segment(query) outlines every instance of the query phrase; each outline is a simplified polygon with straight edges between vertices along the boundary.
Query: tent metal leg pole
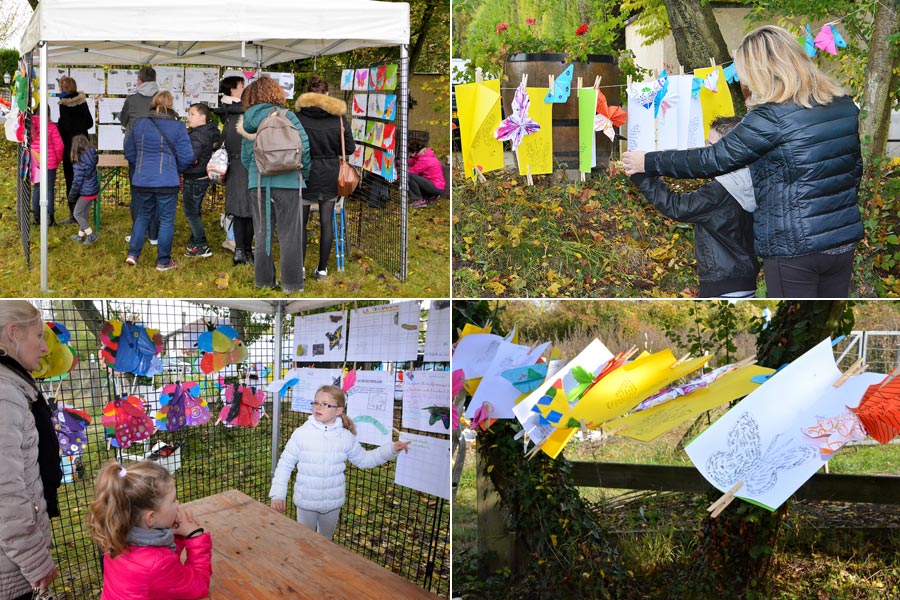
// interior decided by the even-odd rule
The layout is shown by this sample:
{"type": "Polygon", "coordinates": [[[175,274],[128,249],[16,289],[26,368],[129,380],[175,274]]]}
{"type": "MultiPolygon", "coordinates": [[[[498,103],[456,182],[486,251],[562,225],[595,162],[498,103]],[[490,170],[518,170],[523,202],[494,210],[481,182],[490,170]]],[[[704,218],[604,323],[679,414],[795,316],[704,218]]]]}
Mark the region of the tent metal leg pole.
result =
{"type": "MultiPolygon", "coordinates": [[[[274,342],[273,380],[279,380],[283,378],[284,374],[282,370],[282,347],[283,325],[285,310],[285,302],[277,301],[275,307],[274,342]]],[[[272,418],[273,422],[272,427],[272,452],[271,475],[274,476],[279,457],[280,435],[281,407],[281,399],[280,394],[275,393],[273,399],[272,418]]]]}
{"type": "Polygon", "coordinates": [[[401,229],[400,252],[400,267],[399,280],[406,281],[408,273],[408,188],[407,142],[409,125],[408,116],[409,81],[409,62],[408,45],[400,45],[400,67],[401,73],[399,85],[399,119],[401,135],[399,136],[399,158],[395,161],[395,165],[400,165],[399,182],[401,202],[401,229]]]}
{"type": "Polygon", "coordinates": [[[47,256],[48,250],[48,186],[47,167],[48,129],[49,111],[47,89],[48,63],[48,45],[45,41],[39,44],[40,50],[40,73],[39,96],[40,105],[39,109],[40,129],[40,226],[41,232],[40,236],[41,252],[41,292],[49,292],[48,277],[48,260],[47,256]]]}

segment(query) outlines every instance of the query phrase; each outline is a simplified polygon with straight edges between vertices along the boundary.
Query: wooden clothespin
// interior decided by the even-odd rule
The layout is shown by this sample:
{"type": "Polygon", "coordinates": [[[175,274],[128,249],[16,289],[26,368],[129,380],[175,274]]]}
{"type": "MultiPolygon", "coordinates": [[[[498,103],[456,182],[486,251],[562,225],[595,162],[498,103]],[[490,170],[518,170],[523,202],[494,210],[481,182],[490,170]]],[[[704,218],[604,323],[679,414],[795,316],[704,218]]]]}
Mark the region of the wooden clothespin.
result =
{"type": "Polygon", "coordinates": [[[709,58],[710,62],[710,66],[711,68],[715,68],[717,66],[713,57],[711,57],[709,58]]]}
{"type": "Polygon", "coordinates": [[[589,431],[586,423],[584,419],[582,419],[584,418],[580,419],[580,430],[582,435],[582,439],[587,440],[587,439],[589,435],[589,431]]]}
{"type": "Polygon", "coordinates": [[[743,485],[743,481],[739,481],[720,498],[709,506],[706,510],[712,514],[710,514],[711,518],[717,518],[721,513],[735,498],[735,494],[743,485]]]}
{"type": "Polygon", "coordinates": [[[900,367],[898,367],[892,371],[879,386],[879,389],[883,387],[889,383],[899,375],[900,375],[900,367]]]}
{"type": "Polygon", "coordinates": [[[59,394],[61,390],[63,380],[60,380],[52,396],[52,398],[53,398],[58,400],[59,394]]]}
{"type": "Polygon", "coordinates": [[[535,457],[549,438],[549,436],[543,439],[540,443],[535,444],[535,445],[526,455],[526,459],[530,461],[535,457]]]}
{"type": "Polygon", "coordinates": [[[742,360],[735,364],[735,368],[739,368],[750,365],[755,364],[757,360],[756,356],[752,356],[742,360]]]}
{"type": "Polygon", "coordinates": [[[524,87],[527,87],[527,83],[528,75],[527,73],[522,75],[521,85],[524,87]]]}
{"type": "Polygon", "coordinates": [[[548,77],[548,87],[551,92],[554,88],[554,78],[553,74],[549,74],[548,77]]]}
{"type": "Polygon", "coordinates": [[[677,360],[671,365],[670,364],[670,369],[674,369],[676,367],[680,365],[690,358],[691,354],[689,351],[688,353],[687,353],[677,360]]]}
{"type": "Polygon", "coordinates": [[[836,388],[839,387],[845,383],[849,378],[856,374],[857,370],[864,366],[864,357],[860,357],[858,360],[853,363],[850,367],[832,386],[836,388]]]}
{"type": "Polygon", "coordinates": [[[638,347],[634,344],[625,354],[623,358],[624,358],[625,361],[630,360],[638,351],[638,347]]]}
{"type": "Polygon", "coordinates": [[[594,86],[593,84],[594,89],[599,89],[600,84],[602,80],[602,76],[598,75],[595,77],[594,86]]]}
{"type": "Polygon", "coordinates": [[[628,75],[626,81],[628,88],[629,86],[629,89],[632,84],[632,76],[630,75],[628,75]]]}
{"type": "Polygon", "coordinates": [[[577,88],[580,89],[583,87],[583,79],[582,77],[578,77],[577,80],[577,88]]]}
{"type": "Polygon", "coordinates": [[[658,79],[659,77],[660,72],[658,69],[654,69],[653,74],[654,72],[654,79],[658,79]]]}
{"type": "Polygon", "coordinates": [[[679,65],[679,74],[683,76],[685,73],[684,69],[684,65],[679,65]]]}
{"type": "Polygon", "coordinates": [[[530,168],[530,164],[529,163],[526,167],[526,181],[528,186],[532,186],[533,184],[533,180],[530,168]]]}
{"type": "Polygon", "coordinates": [[[478,83],[482,83],[483,81],[483,70],[481,67],[477,67],[475,71],[475,82],[478,83]]]}

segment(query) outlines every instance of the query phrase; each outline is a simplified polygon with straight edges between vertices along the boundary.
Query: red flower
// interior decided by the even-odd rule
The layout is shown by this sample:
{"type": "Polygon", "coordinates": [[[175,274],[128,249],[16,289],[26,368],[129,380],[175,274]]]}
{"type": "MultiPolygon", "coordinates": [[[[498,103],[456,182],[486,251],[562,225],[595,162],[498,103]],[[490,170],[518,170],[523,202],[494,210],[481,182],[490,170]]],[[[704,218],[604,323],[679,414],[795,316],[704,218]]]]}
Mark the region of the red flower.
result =
{"type": "Polygon", "coordinates": [[[576,29],[576,36],[583,36],[588,31],[589,27],[586,23],[584,23],[576,29]]]}
{"type": "Polygon", "coordinates": [[[501,33],[509,28],[509,24],[507,23],[499,23],[496,27],[496,32],[497,34],[501,34],[501,33]]]}
{"type": "Polygon", "coordinates": [[[535,18],[531,17],[527,18],[525,20],[526,25],[528,25],[532,26],[536,24],[536,22],[535,18]]]}

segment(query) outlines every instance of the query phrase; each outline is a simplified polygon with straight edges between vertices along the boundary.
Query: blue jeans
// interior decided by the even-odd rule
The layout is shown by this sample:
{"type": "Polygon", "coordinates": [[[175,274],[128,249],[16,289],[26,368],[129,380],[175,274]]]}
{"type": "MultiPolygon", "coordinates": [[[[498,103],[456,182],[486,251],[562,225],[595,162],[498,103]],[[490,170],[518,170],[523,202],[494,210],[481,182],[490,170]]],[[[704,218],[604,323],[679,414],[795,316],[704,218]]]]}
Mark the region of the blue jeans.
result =
{"type": "Polygon", "coordinates": [[[171,258],[171,251],[174,235],[174,223],[177,206],[177,192],[169,192],[163,193],[151,191],[139,191],[132,189],[132,201],[139,203],[140,211],[136,218],[132,231],[129,251],[129,255],[139,258],[142,250],[147,232],[151,228],[154,215],[158,216],[158,229],[157,264],[168,264],[171,258]]]}
{"type": "Polygon", "coordinates": [[[188,245],[190,247],[194,246],[202,248],[208,245],[201,216],[201,204],[209,184],[209,178],[193,179],[189,179],[185,178],[183,182],[183,205],[184,213],[190,229],[191,233],[188,245]]]}
{"type": "MultiPolygon", "coordinates": [[[[133,224],[136,222],[137,218],[141,211],[141,203],[140,199],[136,193],[132,192],[131,197],[130,211],[133,224]]],[[[154,240],[158,240],[159,236],[159,218],[158,213],[154,213],[152,220],[150,221],[149,232],[149,239],[154,240]]],[[[129,182],[133,179],[134,171],[134,165],[129,162],[129,182]]]]}
{"type": "MultiPolygon", "coordinates": [[[[48,203],[47,212],[48,222],[51,223],[54,221],[55,184],[56,169],[48,169],[47,173],[48,191],[48,203]]],[[[35,222],[40,221],[40,182],[33,183],[32,202],[33,217],[35,222]]]]}

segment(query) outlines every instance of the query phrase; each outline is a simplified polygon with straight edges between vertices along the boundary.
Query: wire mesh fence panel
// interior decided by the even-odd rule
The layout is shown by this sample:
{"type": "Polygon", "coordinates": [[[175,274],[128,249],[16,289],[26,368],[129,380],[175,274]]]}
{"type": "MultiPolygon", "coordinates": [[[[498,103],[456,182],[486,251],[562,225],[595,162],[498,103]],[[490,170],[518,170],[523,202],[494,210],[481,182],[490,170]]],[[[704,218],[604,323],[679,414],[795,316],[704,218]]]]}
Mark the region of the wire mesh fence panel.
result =
{"type": "MultiPolygon", "coordinates": [[[[267,505],[272,472],[272,440],[277,431],[272,414],[272,395],[267,395],[257,427],[232,427],[216,422],[223,406],[224,385],[243,383],[262,388],[272,379],[275,360],[271,315],[233,310],[208,304],[166,300],[106,301],[37,301],[44,312],[44,318],[64,324],[72,335],[70,344],[80,358],[67,379],[41,382],[42,388],[62,405],[85,411],[91,417],[84,448],[63,458],[64,482],[59,491],[61,517],[52,520],[54,555],[61,574],[53,589],[59,599],[98,598],[102,586],[101,557],[91,539],[86,520],[97,472],[106,461],[154,460],[173,472],[180,502],[187,502],[235,488],[267,505]],[[131,394],[142,397],[147,414],[155,418],[160,411],[160,387],[173,382],[197,382],[197,395],[208,403],[209,422],[172,431],[156,431],[150,438],[119,450],[111,445],[101,420],[106,405],[118,395],[131,394]],[[150,379],[109,373],[98,356],[104,320],[129,320],[160,331],[165,346],[161,355],[163,373],[150,379]],[[229,324],[241,334],[249,354],[245,362],[207,375],[201,371],[197,338],[209,325],[229,324]]],[[[449,593],[449,505],[440,499],[394,484],[394,462],[367,471],[347,466],[347,497],[334,541],[441,596],[449,593]]],[[[282,449],[290,434],[309,417],[290,410],[290,394],[284,400],[277,432],[282,449]]],[[[290,366],[292,343],[288,326],[282,344],[281,365],[290,366]]],[[[296,517],[292,502],[288,502],[290,517],[296,517]]],[[[399,412],[395,406],[395,424],[399,429],[399,412]]],[[[287,549],[272,548],[273,552],[291,552],[287,549]]]]}

